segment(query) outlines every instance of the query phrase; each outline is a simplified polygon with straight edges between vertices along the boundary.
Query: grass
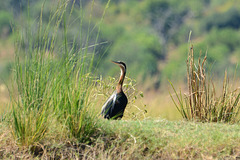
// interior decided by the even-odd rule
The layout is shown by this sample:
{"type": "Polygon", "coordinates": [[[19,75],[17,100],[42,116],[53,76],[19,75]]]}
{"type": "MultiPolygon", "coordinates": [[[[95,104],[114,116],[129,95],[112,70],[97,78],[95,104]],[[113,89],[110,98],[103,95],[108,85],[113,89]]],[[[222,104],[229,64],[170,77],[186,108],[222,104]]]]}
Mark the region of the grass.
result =
{"type": "MultiPolygon", "coordinates": [[[[68,29],[68,21],[71,16],[73,6],[69,6],[70,10],[66,9],[69,4],[65,1],[58,1],[55,12],[50,17],[48,25],[43,25],[40,14],[38,28],[31,28],[15,30],[18,34],[16,44],[14,72],[15,76],[15,83],[12,88],[16,87],[17,93],[11,92],[11,102],[12,110],[1,117],[0,122],[0,159],[104,159],[196,159],[235,158],[240,155],[240,128],[239,124],[230,125],[221,123],[204,123],[180,121],[170,121],[159,119],[148,119],[146,116],[146,107],[142,108],[136,105],[136,101],[143,97],[143,93],[136,90],[136,82],[130,78],[126,78],[124,86],[124,90],[128,96],[129,102],[124,119],[119,121],[109,121],[104,119],[99,116],[99,110],[106,99],[112,92],[115,89],[116,79],[112,78],[108,80],[97,79],[95,75],[91,72],[94,68],[93,63],[95,49],[88,51],[89,37],[86,40],[85,45],[77,50],[73,47],[76,42],[75,40],[69,42],[67,37],[68,29]],[[60,23],[63,28],[59,29],[60,23]],[[63,34],[63,38],[58,36],[63,34]]],[[[109,0],[102,16],[103,17],[108,6],[109,0]]],[[[98,29],[97,34],[99,34],[100,26],[94,26],[98,29]]],[[[96,35],[95,43],[97,43],[98,35],[96,35]]],[[[88,27],[88,34],[92,33],[88,27]]]]}
{"type": "Polygon", "coordinates": [[[172,102],[171,95],[170,97],[169,93],[164,93],[163,89],[162,91],[152,92],[153,91],[148,92],[144,92],[144,94],[143,103],[146,104],[147,111],[146,116],[146,117],[150,117],[164,119],[170,120],[172,121],[181,120],[183,119],[181,115],[178,111],[175,106],[172,102]]]}
{"type": "Polygon", "coordinates": [[[216,89],[216,84],[214,84],[210,71],[206,74],[206,68],[205,63],[207,60],[207,55],[201,61],[201,53],[196,64],[196,61],[195,63],[193,46],[189,50],[186,66],[187,64],[187,76],[188,94],[185,95],[181,93],[177,93],[172,83],[170,82],[176,96],[176,101],[171,94],[171,96],[174,103],[177,109],[181,114],[184,119],[191,120],[197,120],[203,122],[223,122],[234,123],[239,122],[240,114],[239,116],[240,106],[239,104],[240,96],[239,88],[234,89],[232,84],[238,84],[234,81],[230,82],[227,76],[227,72],[225,72],[225,76],[223,81],[222,90],[220,94],[216,94],[220,91],[216,89]]]}
{"type": "MultiPolygon", "coordinates": [[[[8,132],[2,130],[0,142],[1,158],[37,158],[52,158],[75,159],[77,158],[96,159],[160,159],[234,159],[240,155],[240,149],[239,145],[240,141],[240,128],[239,124],[231,125],[220,123],[203,123],[180,121],[154,120],[132,121],[110,121],[100,120],[99,132],[101,132],[101,136],[97,137],[92,144],[80,143],[75,139],[67,137],[61,137],[58,133],[59,128],[55,128],[55,134],[48,134],[42,142],[32,147],[19,149],[19,147],[15,145],[15,143],[8,131],[8,132]]],[[[0,124],[5,128],[4,124],[0,124]]]]}
{"type": "MultiPolygon", "coordinates": [[[[59,127],[62,128],[62,133],[70,137],[76,138],[81,142],[88,142],[90,137],[96,129],[97,118],[92,108],[95,104],[89,99],[93,92],[95,76],[91,73],[96,44],[92,47],[94,48],[89,57],[88,52],[89,37],[92,36],[90,32],[90,27],[91,17],[89,20],[89,26],[85,44],[76,51],[75,47],[77,36],[73,41],[69,42],[67,37],[69,20],[73,11],[75,3],[69,3],[69,1],[58,1],[49,18],[49,22],[43,26],[42,12],[39,17],[39,21],[36,28],[30,28],[30,26],[36,26],[31,24],[26,28],[14,29],[18,35],[15,44],[15,62],[14,71],[17,90],[17,96],[12,96],[11,102],[13,109],[12,111],[13,121],[10,125],[14,137],[21,146],[29,146],[40,142],[51,129],[53,122],[58,122],[59,127]]],[[[97,43],[99,33],[100,25],[94,27],[98,30],[96,37],[95,43],[97,43]]],[[[45,2],[42,7],[43,12],[45,2]]],[[[82,21],[80,18],[80,24],[82,25],[82,21]]],[[[83,32],[77,35],[83,35],[83,32]]],[[[93,7],[94,1],[91,2],[93,7]]],[[[108,7],[108,1],[106,8],[108,7]]],[[[104,10],[103,17],[105,12],[104,10]]]]}

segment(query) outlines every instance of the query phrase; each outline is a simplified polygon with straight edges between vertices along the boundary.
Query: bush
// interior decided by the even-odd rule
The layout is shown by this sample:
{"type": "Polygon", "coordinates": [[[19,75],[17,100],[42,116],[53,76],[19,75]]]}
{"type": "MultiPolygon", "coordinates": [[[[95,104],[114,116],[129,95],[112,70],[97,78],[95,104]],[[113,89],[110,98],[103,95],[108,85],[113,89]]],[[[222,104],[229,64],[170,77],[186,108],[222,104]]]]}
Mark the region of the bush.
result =
{"type": "Polygon", "coordinates": [[[206,22],[204,23],[205,25],[205,29],[209,31],[210,30],[215,27],[220,28],[229,28],[238,29],[240,26],[240,13],[237,8],[231,8],[225,13],[216,13],[206,18],[206,22]]]}

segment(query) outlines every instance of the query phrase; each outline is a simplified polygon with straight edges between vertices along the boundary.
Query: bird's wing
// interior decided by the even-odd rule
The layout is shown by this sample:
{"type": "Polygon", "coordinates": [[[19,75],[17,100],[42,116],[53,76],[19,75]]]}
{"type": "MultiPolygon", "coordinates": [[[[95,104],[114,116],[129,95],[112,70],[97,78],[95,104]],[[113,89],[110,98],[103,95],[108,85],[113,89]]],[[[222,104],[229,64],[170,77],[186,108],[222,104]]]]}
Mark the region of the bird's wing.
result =
{"type": "Polygon", "coordinates": [[[102,115],[107,113],[110,109],[111,107],[115,105],[116,97],[116,93],[114,92],[104,104],[102,108],[101,115],[102,113],[102,115]]]}

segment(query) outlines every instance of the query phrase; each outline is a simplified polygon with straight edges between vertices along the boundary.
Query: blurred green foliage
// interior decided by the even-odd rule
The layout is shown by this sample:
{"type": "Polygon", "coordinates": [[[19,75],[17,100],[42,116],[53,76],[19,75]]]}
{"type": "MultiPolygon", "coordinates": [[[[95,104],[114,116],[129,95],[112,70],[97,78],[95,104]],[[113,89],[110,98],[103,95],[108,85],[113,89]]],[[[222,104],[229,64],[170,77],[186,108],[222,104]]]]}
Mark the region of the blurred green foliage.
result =
{"type": "Polygon", "coordinates": [[[12,31],[11,30],[11,21],[13,21],[13,17],[11,13],[3,10],[0,10],[0,37],[4,37],[2,38],[9,36],[9,35],[12,31]]]}
{"type": "MultiPolygon", "coordinates": [[[[184,71],[186,70],[185,65],[189,45],[188,43],[190,30],[192,31],[191,40],[195,47],[195,54],[202,52],[202,55],[208,54],[208,63],[213,64],[213,72],[215,76],[223,76],[226,68],[233,72],[240,59],[240,49],[239,44],[240,34],[239,30],[240,26],[240,2],[236,1],[211,0],[195,1],[163,0],[133,0],[129,1],[125,0],[115,0],[111,2],[102,23],[98,23],[101,19],[107,0],[95,1],[94,6],[86,0],[70,0],[71,4],[75,2],[75,6],[71,18],[66,16],[61,23],[59,30],[64,29],[64,21],[72,22],[68,27],[67,37],[70,42],[68,45],[77,51],[91,45],[95,44],[96,36],[98,32],[97,28],[101,25],[100,35],[98,39],[96,50],[96,55],[94,63],[97,65],[97,73],[106,76],[106,75],[115,76],[119,69],[111,64],[109,60],[120,60],[126,62],[129,76],[137,79],[143,83],[148,79],[153,79],[152,86],[164,85],[169,78],[172,81],[184,81],[186,76],[184,71]],[[89,44],[82,45],[85,40],[88,33],[89,44]],[[83,30],[82,35],[76,34],[80,28],[83,30]]],[[[41,12],[43,21],[41,25],[45,25],[49,20],[49,16],[56,3],[55,1],[34,0],[10,0],[0,2],[0,34],[5,26],[11,27],[9,22],[14,20],[14,24],[20,24],[31,23],[38,20],[41,12]]],[[[94,47],[88,47],[88,53],[92,55],[94,47]]],[[[11,31],[6,35],[10,36],[13,33],[11,31]]],[[[71,5],[67,8],[71,11],[71,5]]],[[[61,48],[61,43],[59,43],[59,48],[61,48]]]]}

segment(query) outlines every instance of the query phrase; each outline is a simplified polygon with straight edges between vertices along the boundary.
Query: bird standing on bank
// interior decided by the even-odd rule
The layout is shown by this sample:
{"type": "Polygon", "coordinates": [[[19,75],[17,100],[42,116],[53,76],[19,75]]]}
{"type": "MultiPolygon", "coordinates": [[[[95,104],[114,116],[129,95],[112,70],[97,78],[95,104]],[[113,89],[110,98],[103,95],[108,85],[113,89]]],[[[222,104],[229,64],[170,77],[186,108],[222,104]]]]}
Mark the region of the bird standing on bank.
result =
{"type": "Polygon", "coordinates": [[[124,62],[116,61],[112,61],[112,63],[116,64],[120,67],[121,73],[119,81],[114,92],[110,97],[104,104],[102,108],[101,114],[105,117],[103,118],[112,119],[120,119],[123,117],[124,111],[128,102],[128,100],[122,89],[122,87],[126,72],[126,65],[124,62]]]}

